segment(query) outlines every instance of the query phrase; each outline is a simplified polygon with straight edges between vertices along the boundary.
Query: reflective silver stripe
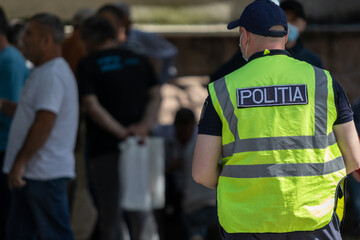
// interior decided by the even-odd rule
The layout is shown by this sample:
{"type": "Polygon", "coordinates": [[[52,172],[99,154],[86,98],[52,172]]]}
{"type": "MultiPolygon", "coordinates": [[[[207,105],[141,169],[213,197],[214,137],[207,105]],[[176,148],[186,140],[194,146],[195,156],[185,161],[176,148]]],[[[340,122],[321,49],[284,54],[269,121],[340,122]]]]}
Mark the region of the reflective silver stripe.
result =
{"type": "Polygon", "coordinates": [[[222,158],[231,157],[234,153],[248,152],[251,151],[268,151],[275,150],[298,149],[324,149],[336,143],[335,135],[332,131],[328,136],[298,136],[276,137],[263,138],[241,139],[223,146],[222,158]]]}
{"type": "Polygon", "coordinates": [[[328,174],[336,172],[341,170],[345,168],[344,162],[341,156],[328,162],[322,163],[306,163],[284,164],[271,164],[249,165],[225,165],[221,173],[221,177],[242,178],[254,178],[277,177],[289,177],[312,176],[319,176],[328,174]]]}
{"type": "Polygon", "coordinates": [[[315,77],[315,132],[314,136],[296,136],[276,137],[264,138],[242,139],[238,134],[238,119],[234,112],[234,107],[231,102],[229,93],[226,85],[225,78],[219,80],[214,82],[214,88],[220,105],[228,122],[230,130],[235,137],[235,141],[223,146],[223,150],[222,157],[225,158],[237,153],[252,151],[280,150],[287,149],[309,149],[313,148],[318,149],[323,149],[336,143],[334,133],[330,133],[330,135],[326,137],[327,129],[327,107],[328,85],[327,77],[324,70],[314,67],[315,77]]]}
{"type": "Polygon", "coordinates": [[[224,116],[227,120],[229,125],[230,130],[236,140],[240,139],[239,138],[237,127],[238,119],[234,112],[234,110],[235,110],[231,101],[229,93],[226,85],[225,78],[221,78],[220,80],[214,82],[214,89],[216,93],[219,103],[223,111],[224,116]],[[228,106],[230,107],[225,107],[228,106]]]}
{"type": "Polygon", "coordinates": [[[318,135],[326,135],[327,131],[327,106],[328,88],[328,84],[327,77],[324,71],[324,70],[318,68],[314,66],[313,66],[315,73],[315,79],[316,83],[315,92],[315,136],[318,135]]]}

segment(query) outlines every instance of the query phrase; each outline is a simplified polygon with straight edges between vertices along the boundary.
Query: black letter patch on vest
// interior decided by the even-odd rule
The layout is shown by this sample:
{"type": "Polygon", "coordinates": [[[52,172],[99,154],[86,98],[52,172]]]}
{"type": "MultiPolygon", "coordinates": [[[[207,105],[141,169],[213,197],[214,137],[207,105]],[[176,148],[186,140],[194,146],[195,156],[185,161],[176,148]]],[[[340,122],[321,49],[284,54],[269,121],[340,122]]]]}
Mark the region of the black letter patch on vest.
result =
{"type": "Polygon", "coordinates": [[[307,84],[301,84],[297,85],[284,85],[270,86],[266,86],[247,88],[241,88],[237,89],[237,108],[255,107],[274,106],[299,105],[304,105],[308,104],[307,88],[307,84]]]}

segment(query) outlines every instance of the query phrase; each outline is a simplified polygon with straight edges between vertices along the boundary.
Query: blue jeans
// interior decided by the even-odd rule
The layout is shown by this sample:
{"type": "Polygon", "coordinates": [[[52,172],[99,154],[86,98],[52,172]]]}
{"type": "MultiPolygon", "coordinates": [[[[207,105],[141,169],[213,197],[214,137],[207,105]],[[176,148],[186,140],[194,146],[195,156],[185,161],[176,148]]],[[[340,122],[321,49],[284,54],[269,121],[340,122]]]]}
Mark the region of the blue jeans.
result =
{"type": "Polygon", "coordinates": [[[67,182],[68,180],[64,178],[46,181],[41,181],[25,179],[27,183],[22,189],[16,189],[12,191],[12,200],[9,215],[7,229],[7,239],[10,240],[66,240],[74,240],[70,224],[70,217],[68,203],[66,193],[67,182]]]}
{"type": "Polygon", "coordinates": [[[0,240],[5,240],[6,238],[5,239],[6,234],[5,233],[6,229],[6,225],[11,199],[11,193],[8,186],[8,175],[2,173],[3,164],[4,156],[4,152],[0,152],[0,240]]]}

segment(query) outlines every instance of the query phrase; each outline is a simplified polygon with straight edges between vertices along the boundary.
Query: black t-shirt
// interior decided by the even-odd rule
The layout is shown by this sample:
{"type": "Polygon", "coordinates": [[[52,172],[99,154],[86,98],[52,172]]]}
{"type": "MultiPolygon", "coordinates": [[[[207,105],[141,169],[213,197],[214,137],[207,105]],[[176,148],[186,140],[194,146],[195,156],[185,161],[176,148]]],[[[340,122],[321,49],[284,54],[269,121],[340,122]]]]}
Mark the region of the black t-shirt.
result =
{"type": "MultiPolygon", "coordinates": [[[[198,133],[201,134],[220,136],[222,135],[222,123],[214,107],[211,99],[209,94],[204,104],[202,115],[198,127],[198,133]]],[[[337,118],[334,125],[345,123],[353,120],[353,113],[351,108],[347,97],[340,84],[333,78],[333,84],[335,103],[337,111],[337,118]]],[[[250,58],[250,61],[262,55],[263,54],[250,58]]]]}
{"type": "MultiPolygon", "coordinates": [[[[92,95],[96,95],[101,105],[118,121],[126,127],[141,120],[145,111],[149,98],[149,89],[157,85],[158,81],[152,66],[145,56],[136,54],[129,50],[122,48],[110,48],[112,49],[101,50],[93,53],[81,60],[78,66],[78,76],[80,96],[92,95]]],[[[101,154],[117,151],[119,141],[116,137],[99,126],[87,115],[87,142],[90,156],[95,156],[101,154]]]]}

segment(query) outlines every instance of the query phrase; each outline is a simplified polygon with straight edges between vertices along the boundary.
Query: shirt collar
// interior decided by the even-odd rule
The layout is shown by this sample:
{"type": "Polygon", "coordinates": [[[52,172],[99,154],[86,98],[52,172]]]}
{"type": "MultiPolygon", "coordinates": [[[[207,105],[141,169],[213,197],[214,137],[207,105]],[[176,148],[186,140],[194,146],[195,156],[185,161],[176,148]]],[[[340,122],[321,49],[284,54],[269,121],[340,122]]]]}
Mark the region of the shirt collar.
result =
{"type": "Polygon", "coordinates": [[[285,50],[276,49],[270,50],[266,49],[263,51],[257,52],[252,55],[249,60],[249,62],[255,59],[266,56],[279,55],[285,55],[291,57],[291,56],[289,52],[285,50]]]}

